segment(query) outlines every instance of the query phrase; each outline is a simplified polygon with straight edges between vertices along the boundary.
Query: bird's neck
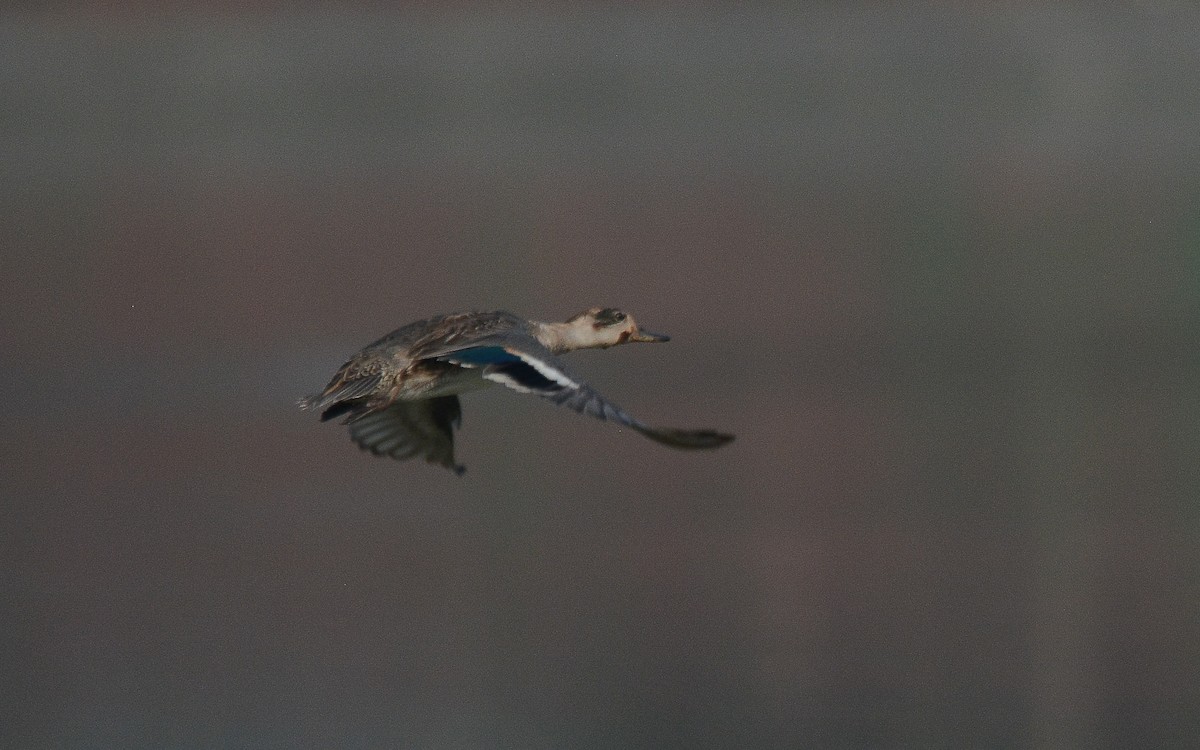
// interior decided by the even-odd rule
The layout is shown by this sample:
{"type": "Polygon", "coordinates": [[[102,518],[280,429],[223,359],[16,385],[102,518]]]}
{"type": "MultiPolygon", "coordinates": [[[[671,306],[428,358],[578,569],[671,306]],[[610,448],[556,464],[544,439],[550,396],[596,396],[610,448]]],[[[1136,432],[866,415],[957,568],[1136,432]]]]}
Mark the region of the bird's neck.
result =
{"type": "Polygon", "coordinates": [[[586,339],[578,328],[568,323],[546,323],[538,322],[535,328],[535,334],[539,341],[554,354],[561,354],[594,345],[592,341],[586,339]]]}

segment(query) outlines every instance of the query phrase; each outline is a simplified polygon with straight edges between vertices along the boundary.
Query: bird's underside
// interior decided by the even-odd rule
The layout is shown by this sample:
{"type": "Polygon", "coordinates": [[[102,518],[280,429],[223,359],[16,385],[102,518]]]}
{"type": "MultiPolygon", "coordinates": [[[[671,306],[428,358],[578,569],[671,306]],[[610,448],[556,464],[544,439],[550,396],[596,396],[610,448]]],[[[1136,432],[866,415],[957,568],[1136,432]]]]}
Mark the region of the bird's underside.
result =
{"type": "Polygon", "coordinates": [[[323,392],[300,401],[302,408],[320,411],[322,421],[339,418],[348,426],[352,440],[367,452],[400,460],[418,457],[461,474],[465,468],[454,459],[454,429],[461,424],[461,407],[457,395],[495,382],[517,392],[536,395],[580,413],[624,425],[661,444],[680,449],[712,449],[730,442],[734,436],[708,430],[657,428],[643,424],[566,371],[559,360],[535,338],[509,330],[493,336],[477,336],[467,344],[455,346],[453,335],[407,348],[406,358],[387,351],[384,338],[344,364],[323,392]]]}

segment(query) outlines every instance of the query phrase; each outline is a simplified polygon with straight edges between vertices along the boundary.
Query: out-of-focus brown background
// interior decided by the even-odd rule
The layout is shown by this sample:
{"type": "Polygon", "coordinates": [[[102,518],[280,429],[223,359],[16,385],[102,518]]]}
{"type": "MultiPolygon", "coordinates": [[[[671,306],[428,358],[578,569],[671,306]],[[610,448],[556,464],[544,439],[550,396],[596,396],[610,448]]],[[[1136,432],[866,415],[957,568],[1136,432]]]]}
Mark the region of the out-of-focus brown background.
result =
{"type": "Polygon", "coordinates": [[[92,2],[75,11],[9,10],[0,17],[0,370],[4,396],[0,744],[5,748],[1196,747],[1200,731],[1200,12],[1185,2],[1102,8],[933,4],[719,7],[699,6],[316,5],[297,10],[215,2],[183,13],[92,2]],[[467,396],[458,452],[468,475],[374,459],[293,405],[361,345],[404,322],[439,311],[502,308],[554,320],[595,304],[625,306],[672,344],[571,355],[575,370],[647,422],[731,429],[739,441],[716,453],[686,454],[501,390],[467,396]]]}

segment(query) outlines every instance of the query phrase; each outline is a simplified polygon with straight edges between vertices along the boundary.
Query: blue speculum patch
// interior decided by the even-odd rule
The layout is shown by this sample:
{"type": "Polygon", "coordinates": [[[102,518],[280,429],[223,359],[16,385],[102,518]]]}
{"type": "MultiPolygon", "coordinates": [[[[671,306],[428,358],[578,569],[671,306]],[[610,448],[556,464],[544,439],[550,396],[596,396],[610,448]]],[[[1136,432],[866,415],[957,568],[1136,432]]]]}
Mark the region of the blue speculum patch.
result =
{"type": "Polygon", "coordinates": [[[522,386],[536,391],[559,391],[564,387],[547,377],[519,357],[498,346],[487,346],[464,349],[445,358],[461,365],[480,367],[486,367],[486,372],[501,375],[522,386]]]}
{"type": "Polygon", "coordinates": [[[521,362],[520,358],[497,346],[479,347],[466,349],[454,353],[447,358],[462,364],[480,366],[493,364],[521,362]]]}

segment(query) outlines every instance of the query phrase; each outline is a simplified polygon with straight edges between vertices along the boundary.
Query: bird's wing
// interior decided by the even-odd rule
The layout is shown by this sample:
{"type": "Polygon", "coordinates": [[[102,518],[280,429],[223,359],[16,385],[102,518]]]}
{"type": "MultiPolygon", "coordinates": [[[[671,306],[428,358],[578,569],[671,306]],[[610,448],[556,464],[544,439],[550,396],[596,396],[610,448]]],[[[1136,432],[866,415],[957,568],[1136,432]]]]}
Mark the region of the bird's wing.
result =
{"type": "Polygon", "coordinates": [[[533,338],[515,338],[510,335],[501,340],[476,342],[453,351],[441,351],[436,359],[469,368],[481,368],[485,379],[499,383],[515,391],[537,395],[582,414],[624,425],[656,441],[675,448],[692,449],[715,448],[732,440],[733,436],[709,430],[688,430],[651,427],[636,419],[568,372],[553,354],[533,338]]]}
{"type": "Polygon", "coordinates": [[[385,455],[401,461],[422,455],[427,462],[441,465],[461,475],[466,468],[454,462],[453,430],[461,423],[461,410],[458,396],[451,395],[428,399],[394,402],[388,407],[368,413],[348,423],[351,439],[363,449],[380,456],[385,455]]]}

